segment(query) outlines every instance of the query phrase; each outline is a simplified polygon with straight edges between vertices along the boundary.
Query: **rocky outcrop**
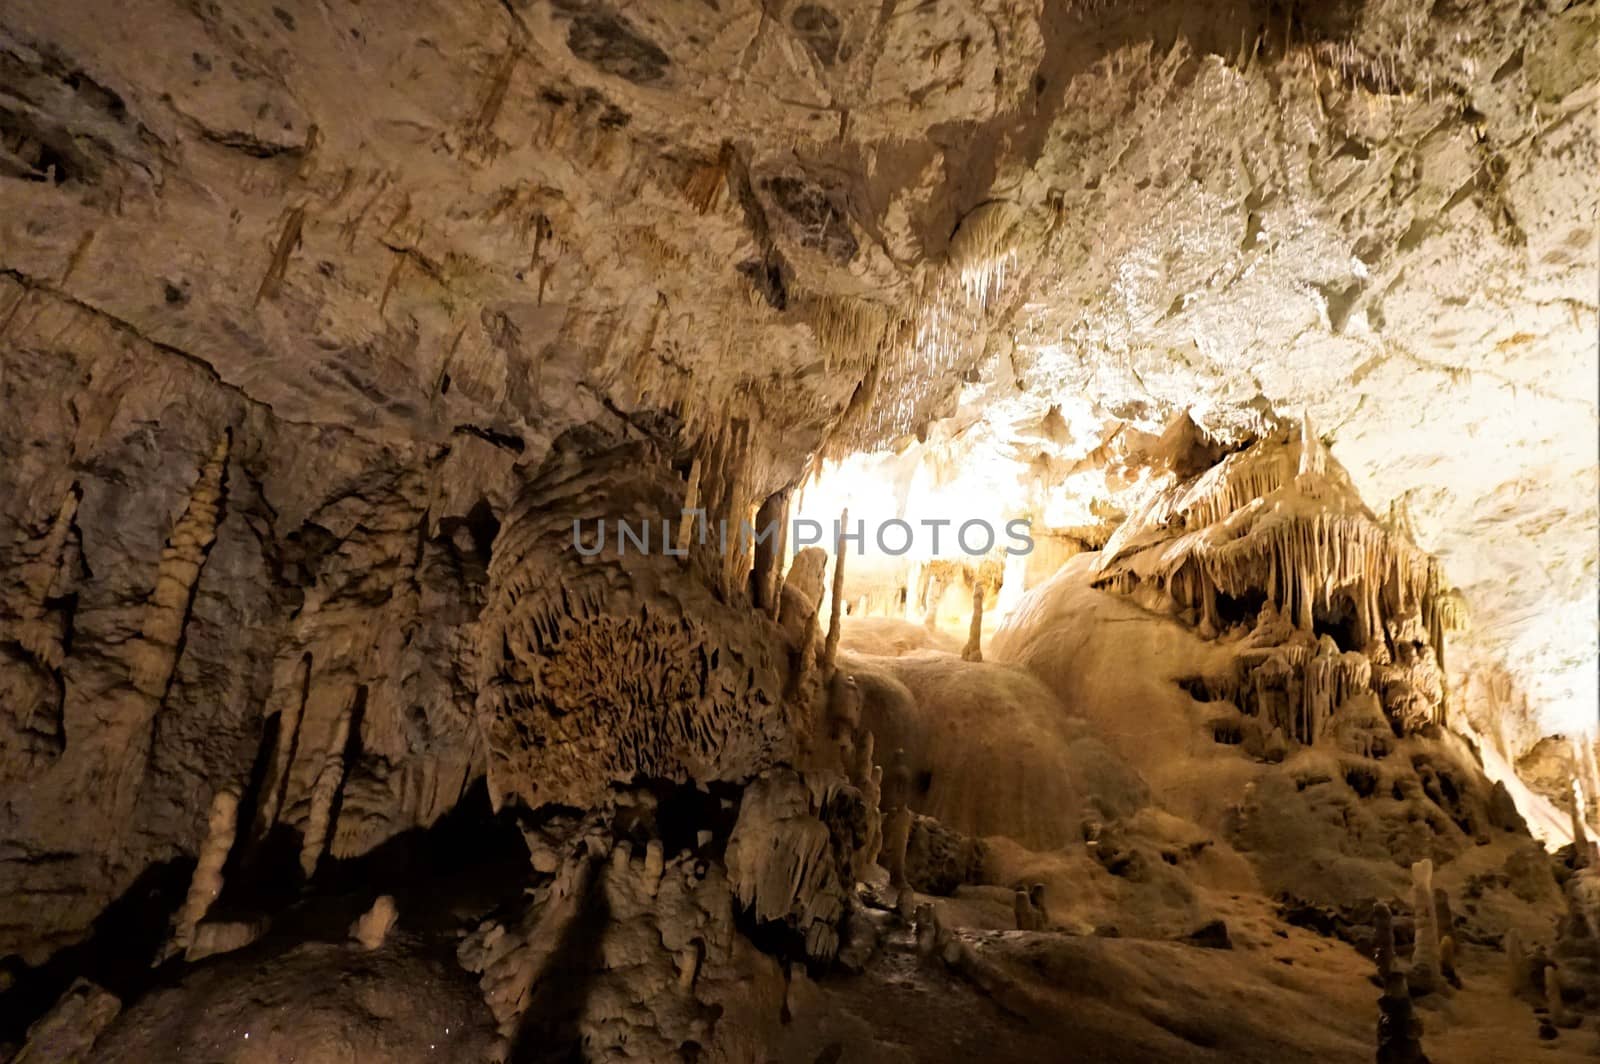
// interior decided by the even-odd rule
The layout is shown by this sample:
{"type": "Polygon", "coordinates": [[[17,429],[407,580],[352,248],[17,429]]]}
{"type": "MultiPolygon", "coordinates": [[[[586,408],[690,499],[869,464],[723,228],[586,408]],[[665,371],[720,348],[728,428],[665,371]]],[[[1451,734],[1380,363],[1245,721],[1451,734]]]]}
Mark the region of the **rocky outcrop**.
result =
{"type": "MultiPolygon", "coordinates": [[[[488,743],[490,790],[498,802],[513,794],[530,807],[552,802],[588,809],[610,785],[640,778],[682,782],[744,779],[793,753],[793,722],[784,702],[789,669],[774,625],[758,612],[717,600],[710,568],[724,559],[699,543],[684,558],[669,554],[666,539],[675,533],[683,499],[675,476],[643,444],[622,444],[608,451],[558,452],[531,481],[501,527],[490,572],[486,604],[477,629],[477,717],[488,743]]],[[[736,529],[713,529],[712,536],[741,534],[736,529]]]]}

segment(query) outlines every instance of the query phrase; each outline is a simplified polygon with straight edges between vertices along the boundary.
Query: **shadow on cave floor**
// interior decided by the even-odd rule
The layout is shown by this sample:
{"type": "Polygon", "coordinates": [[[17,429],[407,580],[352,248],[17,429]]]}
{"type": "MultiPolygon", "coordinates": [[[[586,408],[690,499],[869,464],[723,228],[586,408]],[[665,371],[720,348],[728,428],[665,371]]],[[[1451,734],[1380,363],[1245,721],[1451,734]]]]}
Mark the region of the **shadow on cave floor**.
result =
{"type": "Polygon", "coordinates": [[[549,961],[546,977],[540,980],[524,1016],[509,1057],[509,1064],[579,1064],[587,1060],[578,1025],[597,973],[602,969],[601,941],[611,913],[598,877],[591,877],[578,917],[569,923],[549,961]]]}
{"type": "Polygon", "coordinates": [[[485,782],[474,782],[457,806],[430,827],[407,830],[357,858],[324,857],[313,880],[301,881],[298,865],[298,839],[272,847],[278,855],[258,866],[255,878],[266,882],[299,881],[299,890],[285,903],[243,884],[236,890],[226,886],[210,917],[218,919],[243,918],[265,911],[271,915],[271,926],[254,947],[267,956],[309,940],[341,942],[348,938],[350,925],[384,893],[395,898],[399,928],[425,938],[451,935],[519,897],[532,874],[526,847],[512,813],[492,811],[485,782]]]}
{"type": "MultiPolygon", "coordinates": [[[[358,858],[324,858],[314,879],[305,882],[299,867],[300,834],[291,830],[276,830],[248,862],[229,863],[233,873],[206,918],[217,921],[270,919],[266,932],[256,942],[230,954],[261,964],[308,941],[345,942],[351,925],[382,893],[395,897],[399,927],[453,958],[457,931],[474,926],[486,915],[519,899],[532,873],[526,848],[513,815],[493,813],[484,781],[478,780],[454,808],[431,827],[408,830],[358,858]]],[[[126,1008],[155,988],[174,985],[194,967],[179,958],[151,967],[171,935],[171,920],[183,903],[196,861],[181,857],[148,867],[127,891],[95,920],[89,939],[60,951],[42,966],[17,972],[15,986],[0,998],[0,1044],[20,1042],[28,1029],[80,975],[119,996],[126,1008]]]]}
{"type": "Polygon", "coordinates": [[[192,858],[178,858],[149,865],[120,897],[107,906],[91,926],[90,935],[83,941],[59,951],[41,966],[17,972],[14,987],[0,997],[0,1044],[21,1043],[28,1027],[54,1004],[75,978],[84,977],[127,1001],[147,991],[158,980],[152,964],[167,939],[170,915],[182,904],[195,863],[192,858]]]}

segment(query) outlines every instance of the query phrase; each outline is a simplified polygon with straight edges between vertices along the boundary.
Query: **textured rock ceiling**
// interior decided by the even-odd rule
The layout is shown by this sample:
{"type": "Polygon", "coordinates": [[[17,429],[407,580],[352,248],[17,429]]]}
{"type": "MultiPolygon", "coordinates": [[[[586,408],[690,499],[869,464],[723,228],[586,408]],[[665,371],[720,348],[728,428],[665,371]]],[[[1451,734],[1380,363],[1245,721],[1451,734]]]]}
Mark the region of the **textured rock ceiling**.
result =
{"type": "MultiPolygon", "coordinates": [[[[795,478],[808,453],[889,445],[950,415],[1025,460],[1050,408],[1054,457],[1091,454],[1120,422],[1150,430],[1183,406],[1211,430],[1234,432],[1264,408],[1312,415],[1374,508],[1402,498],[1474,611],[1467,664],[1504,661],[1546,729],[1593,725],[1596,607],[1597,6],[1592,3],[1121,3],[967,0],[755,4],[746,0],[353,3],[9,0],[0,16],[0,328],[12,383],[44,363],[78,365],[93,333],[191,370],[195,365],[300,438],[390,449],[426,447],[468,432],[534,463],[569,425],[670,409],[688,442],[746,421],[767,491],[795,478]]],[[[19,497],[60,498],[59,476],[15,457],[7,482],[19,497]]],[[[121,385],[128,394],[183,385],[145,378],[121,385]]]]}

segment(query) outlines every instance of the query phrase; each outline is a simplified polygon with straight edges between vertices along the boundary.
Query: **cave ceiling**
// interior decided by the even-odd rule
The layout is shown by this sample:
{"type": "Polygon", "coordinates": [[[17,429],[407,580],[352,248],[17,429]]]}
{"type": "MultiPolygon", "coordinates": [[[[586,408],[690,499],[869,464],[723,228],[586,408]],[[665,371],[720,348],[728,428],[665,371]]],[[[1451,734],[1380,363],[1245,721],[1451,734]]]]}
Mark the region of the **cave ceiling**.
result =
{"type": "MultiPolygon", "coordinates": [[[[1594,3],[1147,3],[954,0],[761,4],[744,0],[356,3],[9,0],[0,23],[0,333],[12,382],[61,363],[104,380],[128,349],[143,360],[103,401],[152,422],[202,380],[309,453],[331,441],[377,465],[466,437],[531,467],[570,426],[669,414],[681,440],[707,439],[741,423],[767,491],[796,479],[808,455],[897,446],[955,420],[1026,457],[1052,409],[1051,456],[1086,457],[1121,423],[1152,432],[1180,409],[1218,435],[1243,435],[1264,411],[1312,419],[1375,509],[1400,499],[1473,613],[1456,668],[1499,664],[1519,682],[1543,731],[1593,724],[1596,587],[1597,8],[1594,3]]],[[[71,412],[8,410],[23,435],[74,433],[74,454],[92,463],[93,435],[127,427],[62,395],[71,412]]],[[[62,472],[16,451],[7,483],[18,495],[60,499],[62,472]]],[[[280,514],[306,508],[308,458],[262,488],[280,514]]]]}

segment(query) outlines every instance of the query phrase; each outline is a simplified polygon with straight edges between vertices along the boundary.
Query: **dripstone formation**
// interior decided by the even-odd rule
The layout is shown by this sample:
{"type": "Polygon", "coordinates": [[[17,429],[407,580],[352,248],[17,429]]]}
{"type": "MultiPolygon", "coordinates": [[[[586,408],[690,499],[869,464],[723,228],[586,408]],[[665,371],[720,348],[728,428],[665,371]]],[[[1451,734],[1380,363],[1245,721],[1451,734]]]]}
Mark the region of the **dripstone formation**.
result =
{"type": "Polygon", "coordinates": [[[854,1061],[1582,1061],[1600,1047],[1600,725],[1595,716],[1595,305],[1600,9],[1583,3],[996,0],[316,3],[311,0],[9,0],[0,11],[0,1062],[553,1061],[845,1064],[854,1061]],[[948,548],[892,555],[851,520],[942,520],[948,548]],[[1026,532],[1030,550],[949,548],[970,519],[1026,532]]]}

